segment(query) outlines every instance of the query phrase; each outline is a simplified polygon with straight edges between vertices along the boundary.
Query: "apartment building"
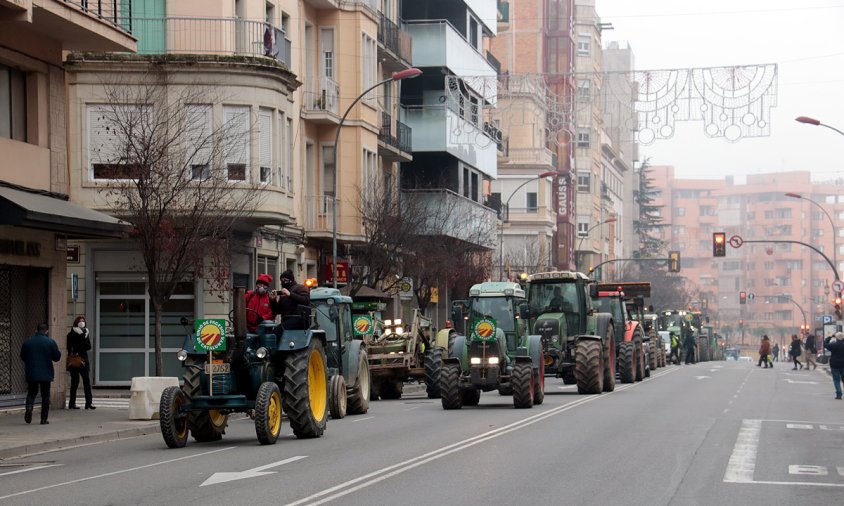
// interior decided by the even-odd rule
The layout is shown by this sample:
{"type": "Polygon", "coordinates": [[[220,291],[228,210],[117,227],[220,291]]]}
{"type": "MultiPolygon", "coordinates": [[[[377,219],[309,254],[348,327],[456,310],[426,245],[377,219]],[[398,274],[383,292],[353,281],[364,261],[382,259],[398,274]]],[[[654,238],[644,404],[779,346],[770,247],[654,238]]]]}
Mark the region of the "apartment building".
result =
{"type": "MultiPolygon", "coordinates": [[[[70,113],[63,57],[64,51],[134,51],[137,43],[131,33],[131,15],[111,2],[96,5],[92,2],[53,0],[1,0],[0,8],[0,198],[0,333],[0,406],[23,404],[26,392],[23,364],[18,357],[22,342],[34,333],[38,323],[47,323],[60,348],[65,349],[64,336],[72,320],[67,317],[67,301],[77,298],[83,290],[77,285],[67,283],[67,266],[77,258],[75,251],[68,249],[68,243],[83,238],[124,236],[129,229],[119,220],[67,201],[73,189],[70,179],[72,168],[67,142],[70,132],[68,125],[70,113]]],[[[52,393],[54,404],[64,404],[65,375],[58,373],[52,393]]]]}
{"type": "Polygon", "coordinates": [[[794,241],[810,244],[838,263],[839,273],[844,255],[844,200],[841,180],[825,182],[812,181],[810,171],[801,171],[748,175],[744,184],[735,184],[731,177],[724,180],[695,180],[675,178],[673,166],[660,166],[653,171],[656,186],[663,189],[663,194],[657,203],[664,205],[665,223],[671,224],[664,231],[669,248],[681,252],[681,274],[695,283],[700,292],[698,305],[705,306],[714,315],[723,333],[750,344],[765,332],[777,341],[799,332],[804,321],[814,329],[819,328],[819,316],[831,314],[831,286],[834,279],[831,266],[821,255],[794,241]],[[741,236],[746,241],[739,249],[728,246],[726,258],[714,258],[712,254],[712,231],[741,236]],[[746,304],[740,304],[739,292],[747,293],[746,304]]]}

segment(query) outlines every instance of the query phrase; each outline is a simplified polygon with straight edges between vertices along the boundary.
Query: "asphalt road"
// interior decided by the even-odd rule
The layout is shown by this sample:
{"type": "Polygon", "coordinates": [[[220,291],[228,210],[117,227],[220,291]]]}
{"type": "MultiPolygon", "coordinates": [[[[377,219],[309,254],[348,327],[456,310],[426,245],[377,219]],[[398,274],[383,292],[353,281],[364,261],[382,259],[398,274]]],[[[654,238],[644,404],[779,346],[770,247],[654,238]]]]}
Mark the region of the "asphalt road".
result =
{"type": "Polygon", "coordinates": [[[331,422],[323,438],[298,441],[285,424],[281,440],[274,446],[259,447],[250,419],[234,420],[222,442],[207,444],[189,443],[185,449],[167,450],[159,434],[91,445],[8,460],[0,470],[0,504],[270,504],[419,505],[530,504],[760,504],[842,504],[844,486],[844,402],[834,400],[830,378],[820,371],[793,371],[784,363],[771,372],[748,363],[713,362],[663,369],[642,383],[618,386],[615,393],[583,397],[557,379],[547,379],[545,403],[530,410],[515,410],[510,399],[493,392],[484,394],[478,407],[445,412],[438,401],[418,396],[372,403],[369,413],[331,422]]]}

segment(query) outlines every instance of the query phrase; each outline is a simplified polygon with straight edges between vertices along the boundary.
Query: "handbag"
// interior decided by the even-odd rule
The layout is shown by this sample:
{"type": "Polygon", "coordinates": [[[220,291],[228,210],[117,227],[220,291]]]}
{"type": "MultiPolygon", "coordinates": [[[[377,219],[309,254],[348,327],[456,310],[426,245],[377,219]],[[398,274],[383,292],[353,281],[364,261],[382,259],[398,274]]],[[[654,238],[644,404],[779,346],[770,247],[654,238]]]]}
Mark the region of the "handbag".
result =
{"type": "Polygon", "coordinates": [[[66,366],[67,370],[84,368],[85,363],[81,356],[75,353],[71,353],[67,355],[66,366]]]}

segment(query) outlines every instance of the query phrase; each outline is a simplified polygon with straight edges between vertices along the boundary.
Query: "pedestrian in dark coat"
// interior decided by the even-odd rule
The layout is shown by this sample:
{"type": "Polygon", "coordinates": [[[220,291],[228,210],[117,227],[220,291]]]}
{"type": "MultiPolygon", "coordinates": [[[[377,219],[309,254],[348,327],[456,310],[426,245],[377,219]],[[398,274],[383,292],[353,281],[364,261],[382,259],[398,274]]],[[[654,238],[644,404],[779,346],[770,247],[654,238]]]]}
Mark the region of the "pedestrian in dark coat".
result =
{"type": "Polygon", "coordinates": [[[695,351],[695,337],[693,332],[689,330],[684,330],[686,333],[683,344],[686,354],[685,364],[691,364],[696,362],[695,351]]]}
{"type": "Polygon", "coordinates": [[[779,355],[780,351],[779,344],[775,343],[772,349],[773,361],[778,363],[779,359],[779,355]]]}
{"type": "Polygon", "coordinates": [[[807,334],[805,340],[805,353],[806,365],[807,371],[811,365],[813,369],[817,369],[816,358],[817,356],[816,339],[814,334],[807,334]]]}
{"type": "Polygon", "coordinates": [[[278,293],[278,312],[282,318],[282,325],[284,329],[306,328],[307,323],[300,314],[299,310],[299,306],[308,306],[310,303],[310,292],[308,288],[296,282],[292,270],[286,270],[280,276],[280,281],[282,288],[278,293]]]}
{"type": "Polygon", "coordinates": [[[23,343],[19,357],[25,362],[25,377],[28,387],[28,391],[25,403],[25,423],[31,423],[35,397],[40,389],[41,401],[41,424],[48,424],[48,416],[50,404],[50,387],[54,377],[54,371],[53,362],[58,362],[61,358],[61,354],[55,341],[48,336],[49,327],[45,322],[38,325],[36,334],[30,337],[23,343]]]}
{"type": "MultiPolygon", "coordinates": [[[[759,351],[759,360],[756,367],[760,367],[764,361],[765,368],[769,368],[769,363],[768,356],[771,351],[771,345],[769,336],[763,335],[762,341],[760,345],[759,351]]],[[[773,364],[770,365],[773,367],[773,364]]]]}
{"type": "Polygon", "coordinates": [[[802,352],[802,345],[798,335],[793,333],[789,352],[792,358],[794,365],[793,370],[797,370],[798,366],[802,370],[803,366],[799,359],[802,352]]]}
{"type": "Polygon", "coordinates": [[[68,354],[75,354],[79,355],[83,362],[82,368],[68,368],[71,377],[70,394],[68,409],[80,409],[76,404],[77,392],[80,380],[82,380],[85,398],[85,409],[97,409],[92,403],[92,392],[90,378],[90,364],[87,352],[92,349],[89,330],[86,325],[86,321],[84,316],[79,316],[74,319],[73,325],[70,331],[67,335],[67,350],[68,354]]]}
{"type": "Polygon", "coordinates": [[[844,375],[844,333],[838,332],[826,340],[824,344],[825,348],[831,352],[829,364],[835,390],[835,399],[842,400],[842,393],[841,382],[844,375]]]}

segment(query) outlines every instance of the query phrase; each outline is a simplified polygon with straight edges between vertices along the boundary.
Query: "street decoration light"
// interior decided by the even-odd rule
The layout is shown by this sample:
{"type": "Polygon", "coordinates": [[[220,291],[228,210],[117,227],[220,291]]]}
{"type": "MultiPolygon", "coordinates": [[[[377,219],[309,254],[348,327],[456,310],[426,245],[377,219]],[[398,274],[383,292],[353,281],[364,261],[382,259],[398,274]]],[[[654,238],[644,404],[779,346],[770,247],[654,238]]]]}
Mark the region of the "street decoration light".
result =
{"type": "Polygon", "coordinates": [[[348,107],[344,113],[336,129],[334,147],[333,152],[334,166],[332,186],[334,201],[332,207],[332,284],[333,288],[337,288],[337,206],[339,201],[337,193],[337,176],[339,169],[338,164],[339,138],[341,129],[348,115],[352,109],[366,94],[382,85],[405,79],[415,78],[422,74],[422,70],[412,67],[407,69],[394,73],[388,78],[377,83],[365,90],[358,96],[354,100],[348,107]]]}
{"type": "Polygon", "coordinates": [[[528,179],[515,188],[501,207],[503,213],[506,211],[502,224],[499,241],[499,281],[503,281],[503,235],[504,229],[503,224],[509,221],[509,201],[515,196],[516,192],[529,183],[533,181],[549,177],[557,176],[560,174],[556,171],[546,171],[528,179]]]}

